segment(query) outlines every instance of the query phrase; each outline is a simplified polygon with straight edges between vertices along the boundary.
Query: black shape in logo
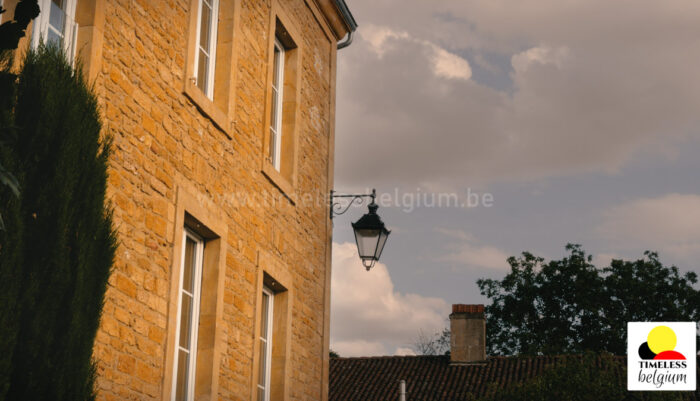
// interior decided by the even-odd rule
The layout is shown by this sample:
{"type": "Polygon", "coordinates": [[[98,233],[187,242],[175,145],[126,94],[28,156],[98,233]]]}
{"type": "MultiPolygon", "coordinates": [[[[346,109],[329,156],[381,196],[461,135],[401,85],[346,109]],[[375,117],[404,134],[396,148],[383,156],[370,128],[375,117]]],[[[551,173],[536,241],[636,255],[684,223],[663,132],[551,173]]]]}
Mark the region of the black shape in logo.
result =
{"type": "Polygon", "coordinates": [[[653,360],[656,355],[649,347],[647,342],[645,342],[641,344],[639,348],[638,353],[641,359],[646,360],[653,360]]]}

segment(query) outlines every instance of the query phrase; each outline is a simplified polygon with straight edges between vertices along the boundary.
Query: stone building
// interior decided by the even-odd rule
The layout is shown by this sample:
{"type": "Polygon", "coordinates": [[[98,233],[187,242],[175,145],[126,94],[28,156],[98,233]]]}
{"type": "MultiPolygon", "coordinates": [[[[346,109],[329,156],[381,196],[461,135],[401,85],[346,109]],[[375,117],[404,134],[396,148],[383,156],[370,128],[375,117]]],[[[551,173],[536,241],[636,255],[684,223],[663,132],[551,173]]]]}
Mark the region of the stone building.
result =
{"type": "MultiPolygon", "coordinates": [[[[337,48],[349,42],[356,25],[343,0],[39,0],[42,12],[34,22],[24,46],[37,44],[40,38],[62,44],[70,56],[80,61],[98,96],[105,132],[114,136],[108,191],[120,245],[93,354],[98,363],[98,397],[102,400],[326,400],[328,391],[329,306],[331,226],[327,198],[333,184],[334,120],[337,48]]],[[[4,6],[12,13],[17,0],[4,0],[4,6]]]]}

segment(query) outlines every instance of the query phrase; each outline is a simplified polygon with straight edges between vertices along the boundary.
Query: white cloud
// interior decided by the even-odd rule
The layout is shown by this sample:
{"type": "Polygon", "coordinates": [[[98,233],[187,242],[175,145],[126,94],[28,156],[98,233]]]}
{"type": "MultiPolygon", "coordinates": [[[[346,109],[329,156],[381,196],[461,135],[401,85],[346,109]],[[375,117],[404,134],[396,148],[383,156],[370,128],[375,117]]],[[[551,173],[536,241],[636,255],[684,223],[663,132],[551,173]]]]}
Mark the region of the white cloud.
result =
{"type": "Polygon", "coordinates": [[[456,263],[462,266],[492,269],[506,271],[509,267],[507,260],[509,255],[500,249],[492,246],[479,244],[475,237],[471,234],[460,230],[454,230],[438,228],[435,231],[453,239],[454,240],[446,245],[447,253],[439,258],[438,260],[456,263]]]}
{"type": "Polygon", "coordinates": [[[389,39],[410,39],[409,35],[405,32],[394,31],[386,27],[371,25],[369,25],[359,32],[363,39],[365,39],[369,44],[371,50],[381,59],[387,48],[389,39]]]}
{"type": "Polygon", "coordinates": [[[647,249],[659,251],[662,257],[666,255],[678,260],[695,264],[700,254],[700,195],[675,193],[655,198],[646,198],[630,201],[611,208],[602,213],[602,221],[597,228],[599,234],[620,249],[626,249],[637,253],[647,249]]]}
{"type": "Polygon", "coordinates": [[[452,53],[441,47],[429,41],[414,38],[406,32],[393,30],[387,27],[369,24],[359,31],[361,36],[368,44],[371,51],[381,60],[385,53],[403,46],[413,49],[422,48],[427,55],[431,65],[434,76],[442,78],[468,80],[471,76],[472,72],[468,61],[456,54],[452,53]]]}
{"type": "Polygon", "coordinates": [[[377,341],[355,340],[349,340],[347,341],[334,341],[331,345],[331,349],[336,352],[342,357],[357,357],[364,356],[387,355],[386,347],[382,343],[377,341]]]}
{"type": "Polygon", "coordinates": [[[409,356],[416,355],[416,352],[411,348],[404,347],[401,347],[397,348],[394,354],[394,355],[403,356],[409,356]]]}
{"type": "Polygon", "coordinates": [[[563,68],[563,65],[569,54],[568,48],[564,47],[560,47],[555,49],[545,46],[537,46],[529,49],[513,56],[511,62],[512,65],[516,74],[524,72],[534,64],[545,65],[550,64],[555,66],[560,69],[563,68]]]}
{"type": "Polygon", "coordinates": [[[463,58],[455,54],[449,52],[444,49],[433,45],[434,56],[432,61],[435,75],[450,79],[460,79],[467,80],[471,77],[472,73],[469,63],[463,58]]]}
{"type": "Polygon", "coordinates": [[[420,330],[438,330],[443,328],[449,313],[449,306],[443,299],[423,296],[416,294],[404,294],[396,291],[386,266],[379,262],[368,272],[363,267],[357,255],[356,245],[351,243],[333,243],[333,267],[331,289],[331,347],[342,356],[365,356],[395,353],[410,347],[417,337],[420,330]]]}

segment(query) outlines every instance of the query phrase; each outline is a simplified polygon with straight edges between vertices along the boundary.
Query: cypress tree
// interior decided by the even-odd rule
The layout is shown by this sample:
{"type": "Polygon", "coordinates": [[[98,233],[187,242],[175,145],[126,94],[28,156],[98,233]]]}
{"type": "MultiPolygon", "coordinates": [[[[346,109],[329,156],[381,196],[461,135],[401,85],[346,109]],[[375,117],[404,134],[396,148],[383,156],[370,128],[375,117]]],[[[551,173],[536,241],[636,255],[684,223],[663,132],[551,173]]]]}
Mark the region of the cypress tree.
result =
{"type": "Polygon", "coordinates": [[[16,132],[14,124],[15,84],[16,76],[9,71],[12,61],[10,52],[0,52],[0,171],[0,175],[15,181],[15,187],[7,185],[0,185],[0,364],[0,400],[2,400],[9,386],[12,356],[18,329],[18,311],[17,300],[20,288],[18,267],[21,261],[21,228],[19,191],[16,182],[17,160],[12,149],[16,136],[16,132]]]}
{"type": "Polygon", "coordinates": [[[17,81],[14,121],[18,136],[12,146],[20,185],[22,189],[19,205],[20,237],[11,242],[19,248],[14,259],[5,260],[7,248],[2,250],[3,268],[12,260],[15,266],[19,288],[16,300],[17,323],[6,400],[81,400],[94,399],[95,368],[92,351],[104,299],[104,295],[116,248],[116,237],[113,229],[110,209],[105,205],[105,197],[110,140],[100,138],[101,125],[96,99],[82,77],[81,68],[73,69],[59,48],[41,46],[27,53],[17,81]]]}

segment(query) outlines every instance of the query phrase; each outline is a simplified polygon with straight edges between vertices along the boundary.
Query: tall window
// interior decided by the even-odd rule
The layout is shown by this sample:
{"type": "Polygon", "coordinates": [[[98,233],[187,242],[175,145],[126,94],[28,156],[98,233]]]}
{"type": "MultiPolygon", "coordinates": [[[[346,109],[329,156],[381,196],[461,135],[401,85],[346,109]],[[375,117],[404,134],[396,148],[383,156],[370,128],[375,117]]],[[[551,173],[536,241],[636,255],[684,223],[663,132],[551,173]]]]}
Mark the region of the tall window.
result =
{"type": "Polygon", "coordinates": [[[178,300],[178,315],[176,333],[178,338],[177,342],[175,363],[173,371],[175,376],[173,382],[172,400],[179,401],[187,401],[194,400],[194,392],[198,327],[199,323],[200,297],[202,274],[202,266],[204,243],[200,237],[185,228],[183,242],[182,264],[180,274],[180,288],[178,300]]]}
{"type": "Polygon", "coordinates": [[[197,50],[195,56],[195,74],[196,84],[204,93],[209,99],[213,99],[216,50],[219,0],[200,0],[198,8],[197,45],[197,50]]]}
{"type": "Polygon", "coordinates": [[[78,26],[75,19],[76,0],[39,0],[38,3],[41,11],[38,17],[34,20],[32,39],[32,46],[37,47],[41,39],[47,44],[54,44],[63,48],[71,61],[74,57],[78,31],[78,26]]]}
{"type": "Polygon", "coordinates": [[[276,170],[280,171],[282,132],[283,87],[284,85],[284,57],[285,49],[279,40],[275,38],[274,46],[273,69],[271,107],[270,136],[270,159],[276,170]]]}
{"type": "Polygon", "coordinates": [[[259,340],[260,342],[259,372],[258,381],[258,390],[257,401],[270,401],[270,390],[272,343],[272,327],[273,305],[274,295],[267,287],[263,287],[261,311],[261,327],[259,340]]]}

